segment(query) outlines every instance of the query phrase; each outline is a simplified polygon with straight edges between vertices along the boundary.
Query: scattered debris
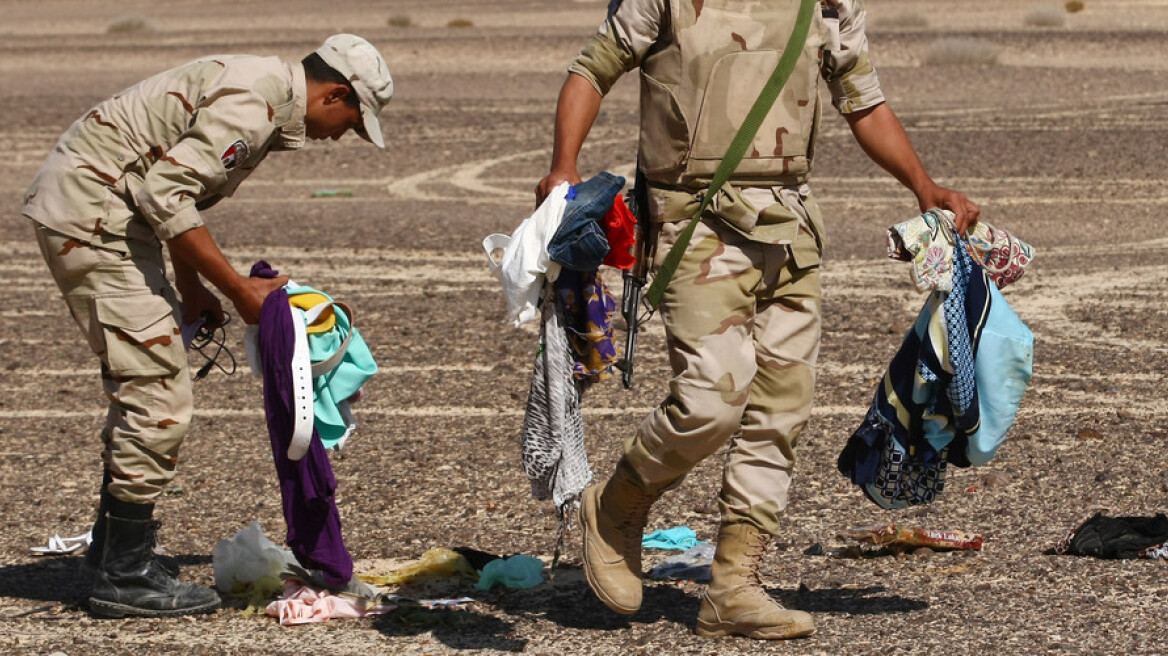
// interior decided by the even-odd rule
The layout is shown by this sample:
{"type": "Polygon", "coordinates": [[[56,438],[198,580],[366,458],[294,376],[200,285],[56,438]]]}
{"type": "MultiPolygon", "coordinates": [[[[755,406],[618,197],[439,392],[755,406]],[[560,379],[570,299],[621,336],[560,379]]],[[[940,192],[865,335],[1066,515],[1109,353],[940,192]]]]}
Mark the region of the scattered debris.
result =
{"type": "Polygon", "coordinates": [[[715,549],[715,545],[705,542],[701,542],[679,554],[675,554],[659,562],[648,572],[648,578],[656,580],[691,580],[697,582],[709,582],[711,578],[711,570],[715,549]]]}
{"type": "Polygon", "coordinates": [[[311,197],[316,198],[352,197],[354,194],[353,190],[349,189],[319,189],[312,192],[311,197]]]}
{"type": "Polygon", "coordinates": [[[701,543],[697,538],[695,532],[687,526],[680,526],[672,528],[656,530],[642,537],[642,548],[685,551],[693,548],[701,543]]]}
{"type": "Polygon", "coordinates": [[[848,529],[842,532],[842,537],[863,543],[887,548],[891,551],[908,551],[922,547],[926,547],[932,550],[980,550],[984,541],[981,535],[961,531],[928,529],[892,524],[848,529]]]}
{"type": "Polygon", "coordinates": [[[479,577],[477,571],[464,556],[454,550],[445,548],[431,548],[422,554],[421,558],[386,575],[374,576],[363,576],[359,577],[368,583],[379,586],[404,585],[426,580],[450,578],[458,576],[474,580],[479,577]]]}
{"type": "Polygon", "coordinates": [[[1100,440],[1104,439],[1103,435],[1097,430],[1090,428],[1083,428],[1076,434],[1076,439],[1081,440],[1100,440]]]}
{"type": "Polygon", "coordinates": [[[1124,559],[1143,558],[1168,560],[1168,516],[1162,513],[1149,517],[1124,516],[1120,517],[1110,517],[1098,512],[1061,538],[1055,548],[1055,553],[1111,559],[1124,559]]]}
{"type": "Polygon", "coordinates": [[[40,555],[65,555],[74,553],[88,548],[92,541],[91,531],[84,534],[72,537],[63,537],[58,534],[52,535],[48,540],[46,546],[37,546],[31,547],[31,551],[35,554],[40,555]]]}
{"type": "Polygon", "coordinates": [[[515,589],[524,589],[533,587],[543,582],[542,571],[545,564],[540,560],[530,555],[518,554],[507,558],[494,560],[488,563],[479,574],[479,580],[475,587],[480,590],[488,590],[497,585],[515,589]]]}

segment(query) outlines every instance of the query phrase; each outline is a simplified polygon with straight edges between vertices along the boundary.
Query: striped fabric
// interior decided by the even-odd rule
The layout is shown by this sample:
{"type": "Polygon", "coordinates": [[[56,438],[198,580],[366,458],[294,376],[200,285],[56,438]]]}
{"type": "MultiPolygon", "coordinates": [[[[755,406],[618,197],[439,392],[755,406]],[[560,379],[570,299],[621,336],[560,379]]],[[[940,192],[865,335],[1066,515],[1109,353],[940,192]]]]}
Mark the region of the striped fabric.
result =
{"type": "Polygon", "coordinates": [[[523,424],[521,450],[523,468],[530,481],[534,499],[552,499],[561,516],[576,507],[580,494],[593,477],[584,446],[584,425],[580,411],[580,390],[573,376],[574,359],[563,324],[564,320],[557,303],[544,300],[539,342],[523,424]]]}

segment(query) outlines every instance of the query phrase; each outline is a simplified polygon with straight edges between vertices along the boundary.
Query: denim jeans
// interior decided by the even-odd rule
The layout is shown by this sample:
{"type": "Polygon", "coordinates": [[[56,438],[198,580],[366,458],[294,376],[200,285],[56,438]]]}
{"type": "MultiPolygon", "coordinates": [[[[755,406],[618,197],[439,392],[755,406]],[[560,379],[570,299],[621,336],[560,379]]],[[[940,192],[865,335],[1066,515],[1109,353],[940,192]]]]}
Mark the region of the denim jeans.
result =
{"type": "Polygon", "coordinates": [[[604,217],[611,207],[614,199],[624,186],[625,178],[603,171],[593,177],[572,187],[560,225],[549,243],[548,252],[551,259],[567,269],[584,272],[597,270],[610,249],[603,224],[604,217]]]}

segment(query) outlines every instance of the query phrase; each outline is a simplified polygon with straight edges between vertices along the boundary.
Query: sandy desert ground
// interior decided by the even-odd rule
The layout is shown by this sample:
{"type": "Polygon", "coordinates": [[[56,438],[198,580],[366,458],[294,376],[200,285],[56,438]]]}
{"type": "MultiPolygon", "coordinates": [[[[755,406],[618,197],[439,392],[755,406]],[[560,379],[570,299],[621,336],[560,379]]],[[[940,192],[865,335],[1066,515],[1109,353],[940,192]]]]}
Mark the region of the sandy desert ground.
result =
{"type": "MultiPolygon", "coordinates": [[[[557,522],[548,502],[533,500],[519,463],[518,437],[535,343],[533,328],[512,329],[478,243],[487,233],[509,232],[532,210],[532,189],[549,164],[553,105],[568,62],[604,16],[603,0],[176,2],[0,1],[0,270],[7,298],[0,310],[0,650],[12,654],[450,654],[462,652],[552,654],[1059,654],[1164,653],[1168,570],[1162,562],[1083,559],[1052,554],[1056,540],[1092,513],[1145,516],[1164,511],[1168,487],[1168,239],[1162,232],[1168,200],[1168,1],[1088,0],[1077,14],[1037,2],[869,0],[871,49],[887,94],[935,178],[980,202],[984,219],[1035,245],[1038,259],[1006,297],[1036,335],[1036,372],[1009,439],[989,466],[952,472],[947,494],[927,508],[898,513],[878,510],[835,471],[835,457],[865,412],[872,388],[922,303],[903,265],[884,258],[884,229],[917,213],[909,194],[864,157],[838,116],[826,113],[813,182],[829,225],[824,281],[825,322],[816,408],[801,444],[799,473],[782,534],[763,571],[774,595],[817,616],[815,636],[767,646],[743,639],[709,641],[693,635],[698,585],[650,583],[642,611],[628,618],[613,615],[591,596],[580,574],[576,533],[556,581],[528,590],[478,591],[451,581],[437,593],[477,598],[459,610],[390,615],[288,628],[232,602],[212,616],[170,620],[98,621],[86,615],[76,556],[40,558],[29,551],[53,534],[82,534],[92,520],[101,468],[96,435],[104,411],[95,360],[82,346],[20,214],[20,196],[59,133],[100,98],[159,70],[211,52],[246,52],[300,58],[337,30],[361,33],[383,49],[397,80],[384,154],[353,137],[271,157],[235,196],[207,213],[208,225],[239,270],[259,258],[358,307],[362,332],[382,366],[359,409],[359,435],[334,461],[346,540],[362,573],[385,571],[434,547],[466,546],[494,553],[550,556],[557,522]],[[889,522],[980,533],[986,540],[981,552],[870,553],[849,559],[824,555],[851,544],[838,535],[846,528],[889,522]],[[323,187],[351,189],[352,197],[310,198],[323,187]],[[970,45],[963,64],[941,61],[956,45],[970,45]],[[110,32],[137,19],[149,29],[110,32]],[[1066,20],[1061,26],[1036,25],[1053,14],[1066,20]]],[[[278,540],[284,528],[261,408],[261,387],[244,368],[231,378],[217,373],[195,384],[199,410],[177,478],[159,505],[162,543],[193,581],[212,583],[211,548],[254,520],[278,540]]],[[[622,439],[660,399],[668,373],[659,321],[643,337],[637,385],[627,392],[611,379],[585,398],[589,454],[598,477],[612,470],[622,439]]],[[[632,172],[636,131],[636,83],[629,78],[614,89],[592,134],[581,170],[632,172]]],[[[653,509],[650,529],[689,525],[704,539],[713,538],[721,458],[716,454],[653,509]]],[[[242,360],[239,325],[230,327],[231,345],[242,360]]]]}

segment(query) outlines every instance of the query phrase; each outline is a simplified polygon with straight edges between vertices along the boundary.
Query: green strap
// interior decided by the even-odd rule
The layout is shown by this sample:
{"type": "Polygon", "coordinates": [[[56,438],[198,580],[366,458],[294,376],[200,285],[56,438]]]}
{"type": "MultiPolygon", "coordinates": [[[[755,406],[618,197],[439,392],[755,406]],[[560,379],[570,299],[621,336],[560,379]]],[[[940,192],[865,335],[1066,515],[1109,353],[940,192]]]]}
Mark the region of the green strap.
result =
{"type": "Polygon", "coordinates": [[[777,66],[748,113],[715,172],[708,188],[704,194],[697,212],[680,234],[656,274],[644,297],[651,309],[656,309],[661,301],[666,287],[676,271],[699,221],[711,200],[734,172],[785,84],[792,73],[806,41],[817,0],[801,0],[797,19],[790,39],[786,45],[777,66]]]}

